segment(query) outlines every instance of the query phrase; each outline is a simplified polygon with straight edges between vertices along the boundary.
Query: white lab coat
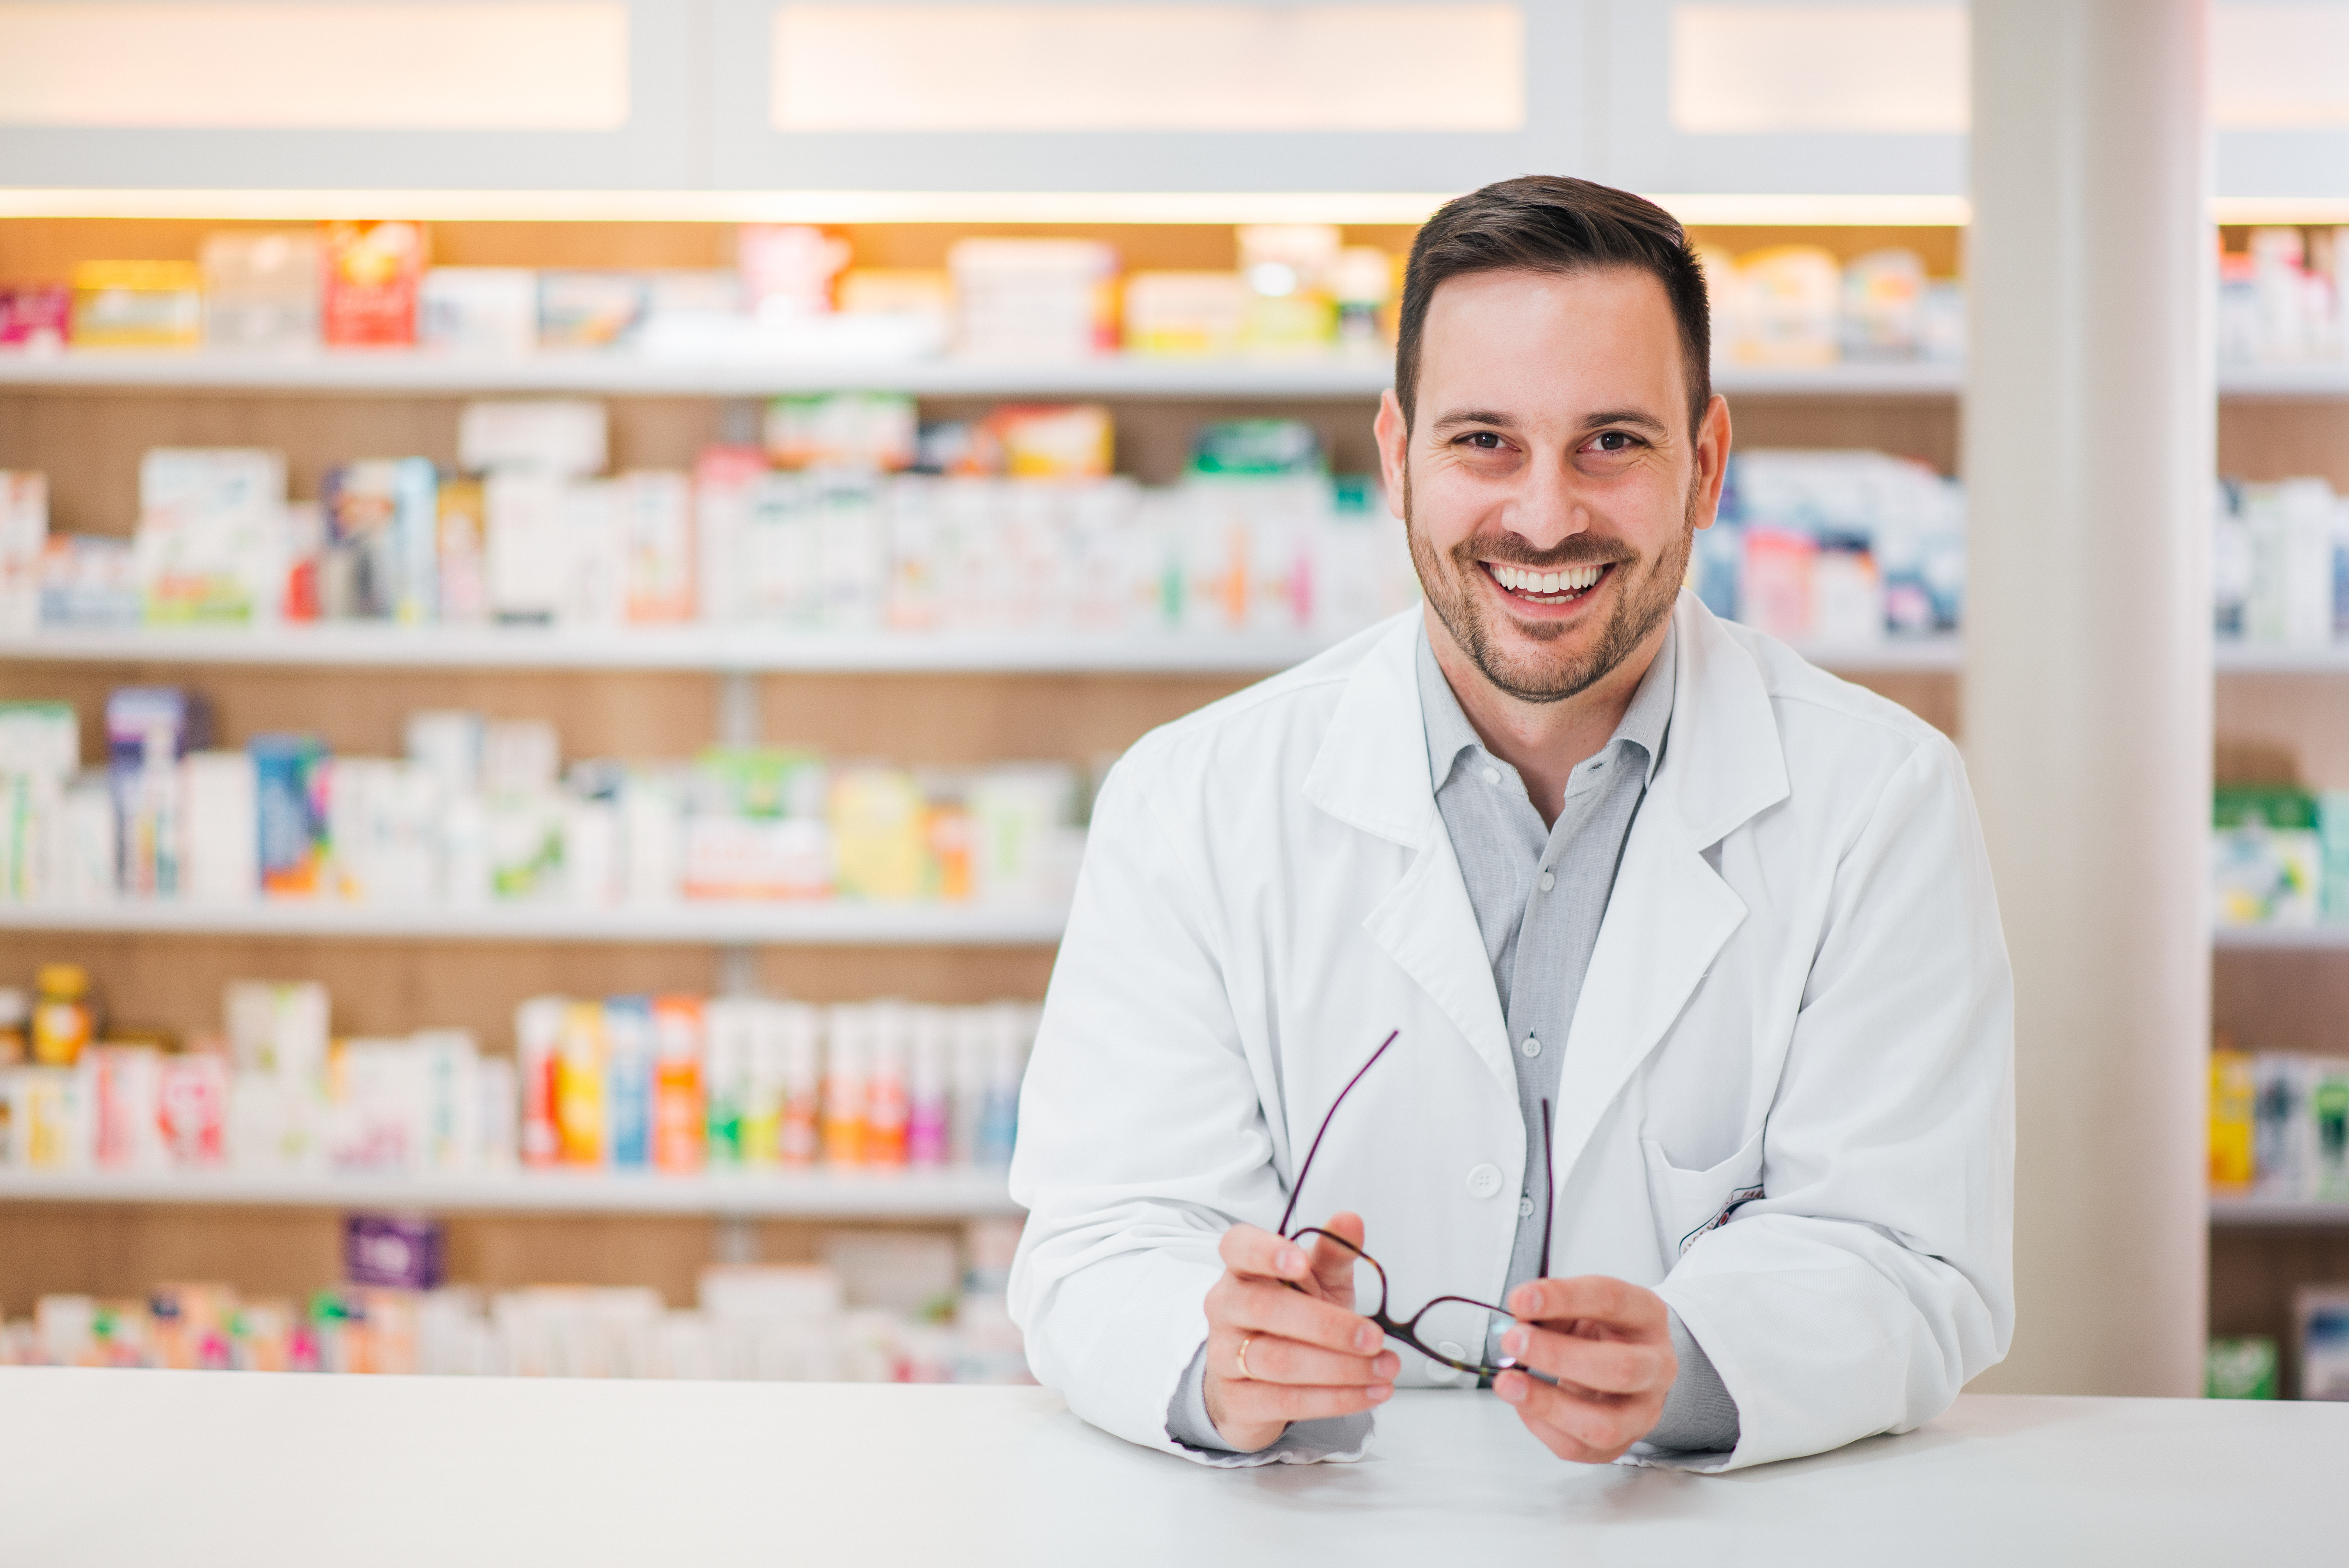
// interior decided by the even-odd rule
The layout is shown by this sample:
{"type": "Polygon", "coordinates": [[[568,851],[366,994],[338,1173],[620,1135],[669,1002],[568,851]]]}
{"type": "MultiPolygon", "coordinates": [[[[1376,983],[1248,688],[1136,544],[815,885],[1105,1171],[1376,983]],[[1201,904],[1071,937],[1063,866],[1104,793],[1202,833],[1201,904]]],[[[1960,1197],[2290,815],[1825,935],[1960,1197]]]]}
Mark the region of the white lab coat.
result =
{"type": "MultiPolygon", "coordinates": [[[[1674,704],[1664,757],[1631,830],[1571,1026],[1555,1106],[1553,1275],[1609,1274],[1657,1289],[1705,1349],[1739,1409],[1741,1441],[1713,1470],[1809,1454],[1930,1420],[2012,1339],[2013,988],[1988,865],[1960,758],[1946,738],[1898,706],[1811,667],[1776,641],[1716,619],[1686,593],[1678,603],[1674,704]]],[[[1429,775],[1414,659],[1415,609],[1309,663],[1150,734],[1116,766],[1103,789],[1023,1094],[1011,1192],[1030,1212],[1009,1287],[1033,1371],[1087,1420],[1135,1442],[1186,1454],[1164,1430],[1170,1397],[1202,1339],[1220,1231],[1235,1221],[1275,1226],[1297,1166],[1331,1100],[1391,1029],[1401,1037],[1341,1107],[1314,1164],[1296,1223],[1359,1211],[1402,1315],[1441,1295],[1499,1298],[1528,1158],[1503,1010],[1429,775]]],[[[1477,1346],[1481,1314],[1430,1319],[1431,1336],[1477,1346]]],[[[1443,1368],[1406,1352],[1402,1383],[1441,1383],[1443,1368]]]]}

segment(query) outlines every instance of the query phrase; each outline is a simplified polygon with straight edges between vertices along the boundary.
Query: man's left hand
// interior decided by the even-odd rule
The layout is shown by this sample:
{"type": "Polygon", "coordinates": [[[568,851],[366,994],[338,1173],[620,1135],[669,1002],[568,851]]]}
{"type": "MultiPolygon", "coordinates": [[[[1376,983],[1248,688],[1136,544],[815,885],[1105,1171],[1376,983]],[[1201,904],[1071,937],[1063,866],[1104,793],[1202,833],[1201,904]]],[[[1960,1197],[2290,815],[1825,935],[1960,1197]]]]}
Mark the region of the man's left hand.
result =
{"type": "Polygon", "coordinates": [[[1597,1276],[1537,1279],[1520,1285],[1504,1304],[1519,1322],[1503,1336],[1502,1350],[1518,1362],[1557,1379],[1556,1387],[1514,1369],[1495,1377],[1494,1390],[1515,1408],[1526,1429],[1561,1460],[1593,1464],[1611,1461],[1656,1426],[1677,1373],[1666,1305],[1653,1292],[1613,1278],[1597,1276]]]}

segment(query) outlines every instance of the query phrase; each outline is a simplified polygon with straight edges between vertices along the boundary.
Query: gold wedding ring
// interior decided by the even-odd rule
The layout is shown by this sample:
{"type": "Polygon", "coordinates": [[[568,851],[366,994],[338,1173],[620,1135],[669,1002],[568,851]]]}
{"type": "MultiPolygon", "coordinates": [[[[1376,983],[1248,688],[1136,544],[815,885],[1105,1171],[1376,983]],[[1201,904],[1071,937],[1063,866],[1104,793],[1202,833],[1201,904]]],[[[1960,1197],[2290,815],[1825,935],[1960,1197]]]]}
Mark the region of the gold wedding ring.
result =
{"type": "Polygon", "coordinates": [[[1236,1357],[1240,1376],[1245,1380],[1254,1380],[1246,1359],[1247,1350],[1253,1337],[1244,1337],[1237,1347],[1236,1357]]]}

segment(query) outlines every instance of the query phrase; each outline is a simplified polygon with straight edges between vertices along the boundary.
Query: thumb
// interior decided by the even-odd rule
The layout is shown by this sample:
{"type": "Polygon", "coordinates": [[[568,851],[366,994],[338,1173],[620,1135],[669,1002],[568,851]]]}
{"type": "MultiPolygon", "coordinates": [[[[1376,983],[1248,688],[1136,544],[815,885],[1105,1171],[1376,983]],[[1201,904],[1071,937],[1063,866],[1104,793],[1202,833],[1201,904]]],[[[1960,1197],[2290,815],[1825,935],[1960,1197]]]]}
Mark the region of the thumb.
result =
{"type": "MultiPolygon", "coordinates": [[[[1353,1297],[1355,1266],[1362,1254],[1323,1235],[1314,1238],[1309,1262],[1323,1296],[1350,1305],[1353,1297]]],[[[1364,1245],[1365,1227],[1361,1216],[1350,1212],[1341,1212],[1331,1216],[1321,1228],[1358,1249],[1364,1245]]]]}

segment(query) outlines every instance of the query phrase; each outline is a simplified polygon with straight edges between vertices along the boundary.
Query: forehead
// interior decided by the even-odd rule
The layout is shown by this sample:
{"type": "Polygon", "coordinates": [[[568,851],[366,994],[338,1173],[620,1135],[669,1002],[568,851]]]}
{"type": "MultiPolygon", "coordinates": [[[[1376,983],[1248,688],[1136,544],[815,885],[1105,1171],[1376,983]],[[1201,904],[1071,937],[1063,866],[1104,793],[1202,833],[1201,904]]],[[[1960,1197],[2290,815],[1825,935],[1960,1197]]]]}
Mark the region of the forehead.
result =
{"type": "Polygon", "coordinates": [[[1442,417],[1442,406],[1462,401],[1506,408],[1535,418],[1544,411],[1568,417],[1575,408],[1642,408],[1678,427],[1685,416],[1686,379],[1682,340],[1669,296],[1660,280],[1637,267],[1609,266],[1559,273],[1512,269],[1473,273],[1447,279],[1433,292],[1422,327],[1417,397],[1422,417],[1442,417]]]}

